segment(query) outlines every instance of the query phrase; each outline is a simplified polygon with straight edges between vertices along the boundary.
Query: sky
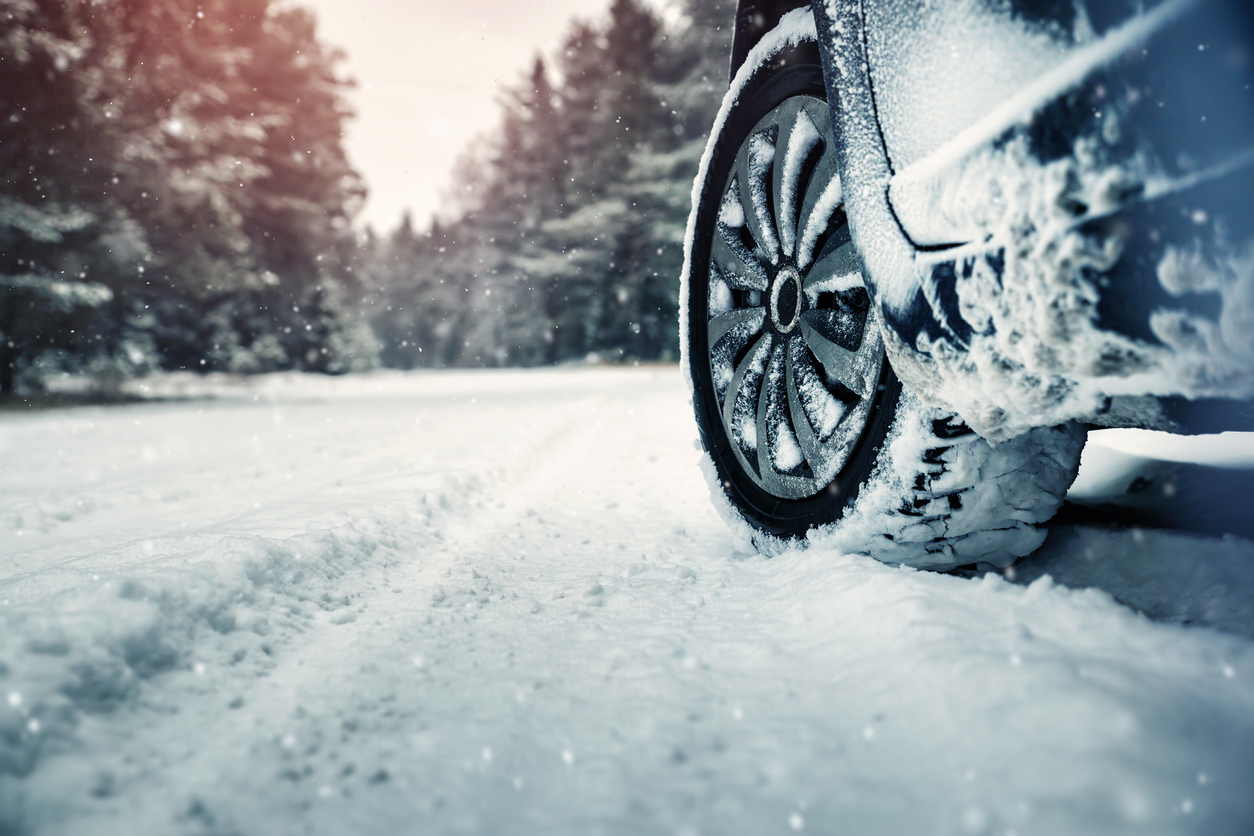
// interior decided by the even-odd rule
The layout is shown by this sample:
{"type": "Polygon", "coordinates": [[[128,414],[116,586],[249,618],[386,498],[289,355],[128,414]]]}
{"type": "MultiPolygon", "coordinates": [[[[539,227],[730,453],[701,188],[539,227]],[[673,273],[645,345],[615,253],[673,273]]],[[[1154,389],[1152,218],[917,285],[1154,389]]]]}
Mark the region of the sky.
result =
{"type": "Polygon", "coordinates": [[[358,115],[349,125],[345,139],[349,158],[365,179],[370,195],[359,219],[383,233],[396,227],[405,208],[411,209],[417,227],[425,226],[449,184],[453,162],[474,138],[494,127],[499,116],[498,98],[502,83],[516,84],[538,51],[547,58],[560,42],[572,18],[597,19],[604,16],[610,0],[298,0],[317,14],[321,41],[342,48],[348,56],[339,69],[359,84],[349,95],[358,115]]]}

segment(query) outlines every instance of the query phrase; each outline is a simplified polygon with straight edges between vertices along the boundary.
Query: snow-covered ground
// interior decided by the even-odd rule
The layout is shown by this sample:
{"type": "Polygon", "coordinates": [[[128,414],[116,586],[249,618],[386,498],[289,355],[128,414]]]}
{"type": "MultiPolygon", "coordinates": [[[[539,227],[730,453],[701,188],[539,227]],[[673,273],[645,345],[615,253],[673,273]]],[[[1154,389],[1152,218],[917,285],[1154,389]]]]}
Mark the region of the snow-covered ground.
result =
{"type": "Polygon", "coordinates": [[[1247,540],[1061,524],[1012,579],[933,575],[815,549],[768,559],[737,553],[707,497],[679,372],[661,368],[378,375],[338,380],[279,376],[244,383],[188,384],[202,399],[0,415],[0,833],[184,834],[383,833],[730,833],[1249,834],[1254,828],[1254,548],[1247,540]]]}

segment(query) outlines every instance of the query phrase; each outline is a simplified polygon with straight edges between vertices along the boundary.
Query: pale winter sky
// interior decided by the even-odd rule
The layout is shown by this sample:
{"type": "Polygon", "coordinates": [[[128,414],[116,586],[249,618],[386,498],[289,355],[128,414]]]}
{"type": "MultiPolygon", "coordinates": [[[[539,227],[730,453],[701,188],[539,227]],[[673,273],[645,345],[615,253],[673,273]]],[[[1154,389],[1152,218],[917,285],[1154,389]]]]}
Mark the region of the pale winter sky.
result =
{"type": "Polygon", "coordinates": [[[348,156],[365,180],[371,194],[359,222],[373,224],[378,232],[394,229],[405,207],[412,210],[416,226],[425,226],[449,183],[453,161],[473,138],[494,126],[498,117],[497,95],[502,83],[516,83],[538,50],[547,57],[557,47],[572,17],[601,18],[610,0],[297,0],[317,13],[321,40],[344,49],[349,57],[340,67],[360,84],[350,95],[358,115],[347,131],[348,156]]]}

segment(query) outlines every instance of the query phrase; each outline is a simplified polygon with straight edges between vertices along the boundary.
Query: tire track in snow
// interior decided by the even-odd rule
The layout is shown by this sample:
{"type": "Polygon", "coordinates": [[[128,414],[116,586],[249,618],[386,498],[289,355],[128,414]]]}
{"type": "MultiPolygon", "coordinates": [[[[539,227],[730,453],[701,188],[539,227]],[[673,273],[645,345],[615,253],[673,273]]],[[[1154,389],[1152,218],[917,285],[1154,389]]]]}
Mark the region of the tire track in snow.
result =
{"type": "MultiPolygon", "coordinates": [[[[212,739],[229,740],[252,690],[275,674],[281,660],[335,628],[355,622],[371,593],[387,587],[398,565],[412,554],[447,556],[441,528],[482,504],[486,485],[509,482],[508,464],[494,473],[453,474],[442,487],[398,503],[400,510],[284,540],[234,536],[181,554],[177,542],[145,540],[2,583],[4,631],[0,632],[0,684],[7,684],[8,709],[0,726],[0,826],[22,829],[35,820],[45,825],[87,813],[108,816],[114,799],[124,799],[147,763],[169,760],[163,748],[172,736],[187,737],[188,762],[201,750],[234,759],[245,749],[215,746],[212,739]],[[148,731],[129,727],[123,713],[145,714],[150,704],[171,717],[148,731]],[[84,802],[78,805],[40,798],[39,785],[84,802]],[[112,751],[127,750],[126,760],[140,763],[119,763],[112,751]],[[76,760],[55,757],[76,749],[76,760]],[[89,617],[92,610],[109,614],[107,618],[89,617]],[[121,730],[127,746],[113,738],[121,730]],[[216,726],[227,731],[202,734],[216,726]]],[[[519,433],[511,445],[517,462],[540,460],[569,433],[549,415],[534,422],[547,425],[540,434],[519,433]]],[[[168,810],[153,811],[152,825],[159,829],[171,820],[168,810]]],[[[118,825],[123,833],[134,827],[134,819],[118,825]]],[[[194,798],[178,814],[197,807],[194,798]]],[[[147,779],[174,783],[171,776],[147,779]]],[[[188,819],[203,824],[203,813],[188,819]]]]}

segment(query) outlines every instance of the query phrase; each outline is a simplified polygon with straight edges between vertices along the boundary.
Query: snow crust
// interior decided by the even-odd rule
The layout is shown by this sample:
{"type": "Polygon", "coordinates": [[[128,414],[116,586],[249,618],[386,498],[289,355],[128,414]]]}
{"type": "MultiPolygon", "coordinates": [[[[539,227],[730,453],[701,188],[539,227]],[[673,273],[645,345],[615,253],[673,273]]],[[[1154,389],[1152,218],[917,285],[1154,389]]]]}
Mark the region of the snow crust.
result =
{"type": "MultiPolygon", "coordinates": [[[[885,149],[896,171],[901,171],[934,152],[1063,61],[1073,44],[1072,33],[1058,27],[1032,26],[1012,6],[980,0],[950,0],[944,4],[907,0],[881,0],[866,4],[866,46],[885,149]]],[[[1077,7],[1078,16],[1084,14],[1082,5],[1077,7]]]]}
{"type": "Polygon", "coordinates": [[[758,833],[801,832],[1240,833],[1254,823],[1254,629],[1249,606],[1254,549],[1248,542],[1085,528],[1055,531],[1040,571],[1023,562],[1016,578],[938,576],[814,546],[768,559],[739,553],[705,497],[678,371],[602,369],[316,378],[284,375],[240,384],[218,377],[198,391],[212,399],[0,415],[0,508],[22,508],[21,537],[7,517],[0,544],[0,829],[10,833],[758,833]]]}
{"type": "Polygon", "coordinates": [[[1088,439],[1093,447],[1152,458],[1156,460],[1194,463],[1221,467],[1254,468],[1254,434],[1246,432],[1227,432],[1215,434],[1186,436],[1157,431],[1126,429],[1106,429],[1091,432],[1088,439]]]}

